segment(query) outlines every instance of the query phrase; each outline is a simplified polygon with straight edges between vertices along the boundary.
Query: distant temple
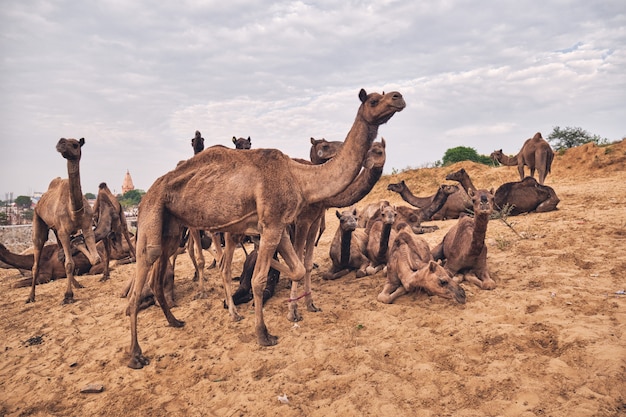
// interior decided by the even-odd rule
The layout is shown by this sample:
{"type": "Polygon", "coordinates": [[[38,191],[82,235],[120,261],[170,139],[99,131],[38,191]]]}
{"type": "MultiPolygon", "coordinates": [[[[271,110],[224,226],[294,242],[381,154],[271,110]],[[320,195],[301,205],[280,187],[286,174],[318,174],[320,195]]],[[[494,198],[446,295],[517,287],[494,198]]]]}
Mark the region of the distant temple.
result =
{"type": "Polygon", "coordinates": [[[134,190],[135,187],[134,187],[132,179],[130,174],[128,170],[123,181],[122,188],[122,195],[129,191],[134,190]]]}

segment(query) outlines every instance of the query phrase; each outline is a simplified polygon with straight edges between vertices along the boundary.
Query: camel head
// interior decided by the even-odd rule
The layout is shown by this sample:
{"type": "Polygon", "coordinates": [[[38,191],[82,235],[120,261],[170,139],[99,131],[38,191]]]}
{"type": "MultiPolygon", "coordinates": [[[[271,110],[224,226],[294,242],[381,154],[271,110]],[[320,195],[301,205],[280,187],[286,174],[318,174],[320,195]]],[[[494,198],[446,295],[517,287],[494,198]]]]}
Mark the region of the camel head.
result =
{"type": "Polygon", "coordinates": [[[464,168],[461,168],[461,169],[455,172],[446,175],[445,179],[455,181],[462,182],[463,178],[468,177],[469,177],[467,173],[464,168]]]}
{"type": "Polygon", "coordinates": [[[311,143],[310,158],[311,162],[316,165],[324,163],[336,156],[337,153],[344,143],[340,141],[328,141],[324,138],[320,139],[316,139],[312,137],[310,139],[311,143]]]}
{"type": "Polygon", "coordinates": [[[249,135],[247,139],[243,138],[236,138],[234,135],[232,139],[236,149],[240,149],[244,150],[251,149],[251,139],[249,135]]]}
{"type": "Polygon", "coordinates": [[[387,189],[390,191],[397,192],[395,193],[400,193],[408,189],[407,188],[407,187],[404,180],[400,181],[402,182],[396,183],[392,183],[388,185],[387,189]]]}
{"type": "Polygon", "coordinates": [[[437,262],[430,260],[427,266],[424,267],[422,271],[418,271],[417,273],[424,272],[426,275],[422,281],[423,287],[429,295],[436,295],[448,299],[453,299],[460,304],[465,304],[466,300],[466,295],[460,284],[453,280],[441,265],[437,262]]]}
{"type": "Polygon", "coordinates": [[[504,155],[502,149],[498,150],[496,150],[490,154],[490,158],[492,159],[494,163],[501,163],[502,159],[504,155]]]}
{"type": "Polygon", "coordinates": [[[393,224],[395,220],[396,216],[396,207],[392,205],[387,201],[382,201],[380,207],[380,211],[383,224],[393,224]]]}
{"type": "Polygon", "coordinates": [[[344,232],[353,231],[358,227],[358,221],[356,213],[356,209],[348,209],[350,210],[345,210],[341,212],[336,211],[336,215],[340,222],[339,228],[344,232]]]}
{"type": "Polygon", "coordinates": [[[81,156],[81,148],[85,142],[84,137],[78,140],[72,139],[61,138],[56,145],[56,149],[65,159],[75,161],[80,160],[81,156]]]}
{"type": "Polygon", "coordinates": [[[488,191],[485,189],[481,189],[475,191],[469,190],[468,194],[472,200],[473,204],[473,210],[475,215],[485,214],[489,215],[493,212],[494,206],[494,193],[493,189],[488,191]]]}
{"type": "Polygon", "coordinates": [[[194,151],[194,155],[204,150],[204,138],[201,137],[201,133],[200,131],[196,131],[195,133],[195,137],[191,139],[191,144],[194,151]]]}
{"type": "Polygon", "coordinates": [[[367,169],[372,169],[376,168],[383,169],[386,159],[386,154],[385,150],[386,144],[384,138],[381,138],[381,142],[374,142],[370,148],[363,163],[363,167],[367,169]]]}
{"type": "Polygon", "coordinates": [[[374,93],[367,94],[365,90],[361,89],[359,93],[359,98],[362,104],[358,112],[357,117],[362,117],[368,124],[376,126],[386,123],[395,113],[403,110],[406,106],[405,101],[400,93],[396,91],[384,94],[374,93]]]}
{"type": "Polygon", "coordinates": [[[537,132],[533,137],[532,139],[534,140],[538,140],[543,139],[542,136],[543,135],[539,132],[537,132]]]}

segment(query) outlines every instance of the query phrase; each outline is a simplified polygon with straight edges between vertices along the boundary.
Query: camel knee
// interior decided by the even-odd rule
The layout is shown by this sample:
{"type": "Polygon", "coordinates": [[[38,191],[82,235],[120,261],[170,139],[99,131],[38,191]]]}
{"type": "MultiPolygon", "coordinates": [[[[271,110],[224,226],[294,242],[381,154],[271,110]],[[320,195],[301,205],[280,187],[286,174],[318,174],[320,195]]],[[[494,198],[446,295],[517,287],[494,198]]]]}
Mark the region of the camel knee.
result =
{"type": "Polygon", "coordinates": [[[146,262],[150,265],[154,263],[161,256],[162,252],[162,247],[159,245],[147,245],[145,253],[146,253],[146,262]]]}

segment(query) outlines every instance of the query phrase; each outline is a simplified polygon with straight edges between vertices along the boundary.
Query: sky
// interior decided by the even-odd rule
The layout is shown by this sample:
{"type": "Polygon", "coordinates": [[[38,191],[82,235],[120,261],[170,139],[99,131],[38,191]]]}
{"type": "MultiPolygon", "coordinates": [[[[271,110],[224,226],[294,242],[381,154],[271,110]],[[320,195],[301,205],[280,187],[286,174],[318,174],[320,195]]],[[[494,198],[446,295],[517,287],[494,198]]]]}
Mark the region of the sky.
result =
{"type": "Polygon", "coordinates": [[[461,0],[424,1],[404,0],[289,1],[203,0],[152,1],[114,0],[75,1],[3,0],[0,14],[0,200],[45,191],[53,177],[67,177],[66,161],[54,150],[59,138],[85,138],[80,166],[82,191],[95,193],[101,181],[118,194],[128,169],[137,189],[148,190],[154,181],[194,154],[190,142],[198,129],[207,145],[232,146],[232,137],[251,137],[253,148],[276,148],[293,157],[308,158],[311,137],[344,141],[359,107],[358,93],[362,87],[368,92],[400,91],[408,106],[378,130],[387,143],[385,173],[428,166],[441,159],[447,149],[464,145],[488,156],[495,148],[514,155],[536,131],[547,137],[555,127],[579,127],[614,142],[626,136],[626,2],[619,0],[530,1],[524,0],[490,2],[461,0]]]}

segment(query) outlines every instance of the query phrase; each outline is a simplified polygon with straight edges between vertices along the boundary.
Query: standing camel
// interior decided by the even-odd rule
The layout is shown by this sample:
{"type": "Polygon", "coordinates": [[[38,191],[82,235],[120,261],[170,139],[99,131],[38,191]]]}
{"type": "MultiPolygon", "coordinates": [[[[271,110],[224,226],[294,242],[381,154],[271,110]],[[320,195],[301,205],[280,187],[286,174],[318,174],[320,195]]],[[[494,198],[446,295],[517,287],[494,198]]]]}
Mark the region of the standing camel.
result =
{"type": "MultiPolygon", "coordinates": [[[[378,133],[378,128],[407,105],[399,92],[367,94],[363,89],[358,93],[361,103],[354,122],[341,149],[333,159],[322,165],[308,165],[297,162],[276,149],[253,149],[243,152],[221,146],[211,147],[178,165],[175,169],[157,179],[143,197],[138,217],[137,270],[128,309],[131,331],[131,342],[129,367],[138,369],[149,363],[139,345],[137,335],[137,317],[142,289],[153,267],[155,295],[170,325],[180,328],[185,323],[175,318],[164,299],[163,280],[168,257],[177,249],[183,224],[196,228],[235,233],[260,235],[258,257],[252,280],[255,310],[255,329],[259,345],[270,346],[277,344],[277,337],[269,333],[264,320],[262,296],[270,265],[296,281],[303,278],[306,269],[293,248],[287,229],[306,205],[321,201],[342,192],[357,176],[367,152],[378,133]],[[287,265],[271,260],[277,249],[287,265]]],[[[235,320],[241,319],[232,300],[230,284],[222,270],[222,278],[231,317],[235,320]]],[[[232,260],[232,248],[227,244],[224,254],[224,264],[228,265],[232,260]]]]}
{"type": "Polygon", "coordinates": [[[83,195],[80,182],[80,169],[81,149],[85,142],[84,137],[78,140],[61,138],[56,145],[56,149],[67,161],[68,179],[55,178],[51,182],[48,189],[41,197],[34,210],[32,226],[33,230],[34,260],[31,291],[27,303],[35,302],[35,287],[38,279],[40,258],[43,247],[48,238],[49,230],[53,230],[59,243],[63,249],[65,257],[65,269],[68,280],[63,304],[74,303],[72,284],[80,289],[81,285],[74,277],[74,264],[70,244],[72,235],[82,230],[87,249],[86,254],[92,266],[102,261],[96,249],[96,244],[92,224],[92,209],[83,195]]]}
{"type": "Polygon", "coordinates": [[[543,185],[546,177],[551,171],[551,165],[554,157],[554,153],[547,141],[543,139],[541,133],[537,132],[532,138],[526,140],[522,148],[518,154],[512,157],[505,155],[502,151],[502,149],[494,151],[490,156],[492,160],[506,166],[517,166],[520,177],[520,181],[524,179],[524,165],[528,166],[530,170],[530,176],[534,177],[535,168],[537,169],[539,178],[538,179],[539,184],[543,185]]]}

